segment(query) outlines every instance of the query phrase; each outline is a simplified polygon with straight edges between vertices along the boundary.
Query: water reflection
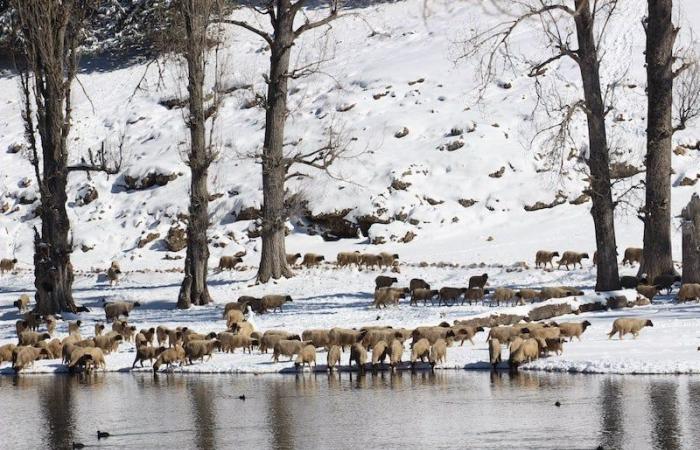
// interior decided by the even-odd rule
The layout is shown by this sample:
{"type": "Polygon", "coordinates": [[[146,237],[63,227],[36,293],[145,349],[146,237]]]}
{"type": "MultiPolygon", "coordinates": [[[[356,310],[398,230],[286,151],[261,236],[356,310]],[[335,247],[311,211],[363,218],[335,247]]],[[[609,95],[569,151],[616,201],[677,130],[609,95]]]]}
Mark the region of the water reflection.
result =
{"type": "Polygon", "coordinates": [[[663,449],[674,450],[680,448],[680,442],[679,440],[681,432],[680,428],[677,395],[678,386],[677,383],[670,381],[652,381],[649,387],[650,410],[652,417],[652,425],[651,432],[654,442],[655,447],[663,449]]]}
{"type": "Polygon", "coordinates": [[[63,449],[71,447],[75,430],[75,406],[73,403],[74,386],[79,381],[73,378],[60,376],[52,379],[53,383],[43,383],[39,390],[38,395],[40,402],[40,412],[43,416],[44,421],[44,425],[41,429],[45,430],[46,434],[44,438],[44,442],[50,449],[63,449]]]}
{"type": "Polygon", "coordinates": [[[622,448],[624,434],[623,387],[623,379],[610,377],[603,380],[601,388],[600,406],[601,412],[601,426],[600,438],[601,446],[606,449],[618,449],[622,448]]]}
{"type": "Polygon", "coordinates": [[[194,441],[198,449],[211,449],[216,447],[215,429],[217,422],[213,404],[215,395],[207,384],[199,383],[194,380],[188,380],[187,388],[192,410],[192,416],[194,423],[198,426],[194,427],[195,433],[195,437],[194,441]]]}

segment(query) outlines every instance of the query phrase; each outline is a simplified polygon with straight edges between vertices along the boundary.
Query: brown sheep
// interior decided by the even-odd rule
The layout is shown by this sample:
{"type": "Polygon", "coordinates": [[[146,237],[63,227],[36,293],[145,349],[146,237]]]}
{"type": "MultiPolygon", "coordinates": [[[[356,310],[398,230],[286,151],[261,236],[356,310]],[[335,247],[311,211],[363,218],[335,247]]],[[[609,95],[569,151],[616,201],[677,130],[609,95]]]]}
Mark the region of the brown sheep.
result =
{"type": "Polygon", "coordinates": [[[488,289],[476,288],[466,289],[461,305],[462,304],[463,306],[466,300],[470,306],[473,303],[478,303],[479,301],[483,301],[485,294],[489,292],[488,289]]]}
{"type": "Polygon", "coordinates": [[[27,310],[30,304],[30,297],[26,294],[21,294],[19,298],[14,302],[13,303],[14,306],[18,308],[19,312],[21,313],[27,310]]]}
{"type": "Polygon", "coordinates": [[[447,344],[444,339],[438,339],[431,347],[429,358],[430,363],[433,367],[437,364],[446,363],[447,344]]]}
{"type": "Polygon", "coordinates": [[[332,345],[329,350],[327,356],[327,366],[329,371],[331,371],[340,363],[342,351],[340,347],[336,345],[332,345]]]}
{"type": "Polygon", "coordinates": [[[183,348],[177,343],[173,348],[169,348],[160,353],[158,357],[153,365],[153,369],[154,373],[158,371],[159,367],[164,364],[169,368],[175,363],[184,364],[186,360],[186,354],[183,348]]]}
{"type": "Polygon", "coordinates": [[[402,359],[404,348],[403,342],[402,342],[397,339],[391,343],[389,357],[390,355],[390,363],[391,367],[395,369],[402,361],[402,359]]]}
{"type": "Polygon", "coordinates": [[[325,260],[324,256],[313,253],[305,253],[301,264],[307,268],[316,267],[325,260]]]}
{"type": "Polygon", "coordinates": [[[157,326],[156,329],[156,338],[159,346],[164,344],[168,339],[168,335],[170,330],[166,327],[162,326],[157,326]]]}
{"type": "Polygon", "coordinates": [[[492,302],[495,301],[497,306],[500,306],[502,302],[507,305],[508,303],[512,303],[515,296],[515,291],[512,289],[503,287],[495,288],[492,298],[492,302]]]}
{"type": "Polygon", "coordinates": [[[316,348],[324,348],[328,349],[330,346],[330,334],[329,330],[321,329],[310,329],[302,331],[302,340],[306,341],[310,341],[316,348]]]}
{"type": "Polygon", "coordinates": [[[115,332],[122,335],[125,333],[126,328],[128,328],[128,322],[125,320],[117,319],[115,318],[112,323],[111,329],[115,332]]]}
{"type": "Polygon", "coordinates": [[[381,252],[378,256],[379,256],[379,267],[386,267],[390,268],[398,264],[399,256],[398,254],[393,254],[385,252],[381,252]]]}
{"type": "MultiPolygon", "coordinates": [[[[82,367],[85,371],[89,371],[91,369],[92,361],[92,356],[88,350],[88,346],[83,348],[75,348],[70,351],[69,355],[68,364],[68,368],[70,372],[82,367]]],[[[64,353],[64,360],[66,356],[64,353]]]]}
{"type": "Polygon", "coordinates": [[[694,283],[685,283],[681,285],[681,286],[677,295],[677,302],[681,303],[682,302],[693,301],[700,300],[700,284],[694,283]]]}
{"type": "MultiPolygon", "coordinates": [[[[56,359],[61,357],[62,353],[63,344],[59,339],[55,338],[50,341],[51,342],[46,343],[46,349],[50,355],[50,359],[56,359]]],[[[44,342],[46,341],[42,341],[42,343],[44,342]]]]}
{"type": "Polygon", "coordinates": [[[119,281],[119,276],[121,273],[120,268],[119,270],[118,263],[116,269],[114,266],[116,262],[113,262],[111,267],[107,269],[107,278],[109,282],[109,285],[112,286],[117,285],[119,281]]]}
{"type": "Polygon", "coordinates": [[[36,360],[48,357],[48,351],[45,349],[28,346],[24,346],[20,347],[15,347],[13,355],[13,368],[17,373],[24,369],[33,365],[36,360]]]}
{"type": "Polygon", "coordinates": [[[423,288],[416,288],[411,291],[411,298],[410,305],[418,306],[418,301],[423,301],[423,305],[426,306],[429,300],[433,305],[433,299],[439,295],[439,291],[423,288]]]}
{"type": "Polygon", "coordinates": [[[413,345],[420,340],[425,339],[432,345],[440,338],[447,340],[456,336],[454,330],[448,327],[439,327],[417,327],[412,333],[412,337],[413,345]]]}
{"type": "Polygon", "coordinates": [[[362,266],[369,269],[373,269],[380,266],[381,262],[381,256],[374,254],[365,253],[360,255],[360,261],[362,266]]]}
{"type": "Polygon", "coordinates": [[[557,355],[561,355],[563,352],[563,345],[566,340],[561,337],[557,338],[547,338],[543,341],[545,341],[545,345],[543,349],[545,356],[548,356],[550,352],[554,352],[557,355]]]}
{"type": "Polygon", "coordinates": [[[488,343],[489,345],[489,351],[490,363],[495,371],[498,364],[501,363],[502,358],[501,353],[501,345],[499,339],[489,339],[488,343]]]}
{"type": "Polygon", "coordinates": [[[386,341],[381,340],[376,343],[372,348],[372,356],[371,361],[373,370],[377,371],[376,370],[380,364],[383,364],[388,355],[390,348],[386,341]]]}
{"type": "Polygon", "coordinates": [[[50,334],[46,333],[40,333],[32,331],[25,331],[20,334],[19,340],[19,346],[32,346],[43,340],[51,339],[50,334]]]}
{"type": "Polygon", "coordinates": [[[536,299],[541,297],[541,292],[534,289],[530,289],[522,288],[514,295],[524,301],[530,300],[531,304],[536,299]]]}
{"type": "Polygon", "coordinates": [[[144,337],[145,341],[146,344],[152,346],[156,332],[155,328],[152,327],[148,329],[142,329],[138,332],[144,337]]]}
{"type": "Polygon", "coordinates": [[[15,324],[15,326],[16,332],[18,339],[21,334],[24,331],[28,330],[29,328],[26,320],[17,320],[15,324]]]}
{"type": "Polygon", "coordinates": [[[379,310],[383,305],[386,309],[387,305],[398,305],[400,300],[405,298],[407,293],[402,289],[387,287],[377,288],[374,294],[374,300],[373,305],[379,310]]]}
{"type": "Polygon", "coordinates": [[[339,328],[336,327],[331,329],[329,333],[329,337],[332,345],[339,345],[344,352],[345,347],[349,347],[356,343],[361,341],[366,333],[366,331],[355,330],[339,328]]]}
{"type": "Polygon", "coordinates": [[[47,332],[52,336],[54,335],[56,330],[57,324],[57,320],[55,316],[51,315],[47,315],[44,319],[47,328],[47,332]]]}
{"type": "Polygon", "coordinates": [[[230,329],[235,324],[245,321],[245,316],[241,311],[234,309],[230,309],[226,314],[224,318],[226,321],[226,326],[230,329]]]}
{"type": "Polygon", "coordinates": [[[210,339],[216,339],[216,333],[212,332],[206,335],[204,334],[198,333],[191,329],[186,329],[188,330],[183,331],[183,345],[185,348],[187,343],[194,341],[202,341],[210,339]]]}
{"type": "Polygon", "coordinates": [[[383,341],[387,343],[387,345],[391,344],[395,340],[399,340],[403,342],[405,339],[401,331],[393,329],[374,329],[370,330],[366,330],[366,332],[360,341],[363,346],[368,350],[374,347],[378,342],[383,341]]]}
{"type": "Polygon", "coordinates": [[[533,338],[525,339],[518,343],[514,350],[511,350],[509,357],[509,364],[513,370],[517,370],[520,364],[526,363],[534,360],[538,358],[542,349],[541,341],[533,338]]]}
{"type": "Polygon", "coordinates": [[[351,367],[353,362],[357,365],[360,373],[364,373],[367,360],[367,351],[360,343],[356,343],[351,346],[349,359],[348,366],[351,367]]]}
{"type": "Polygon", "coordinates": [[[10,259],[4,258],[0,260],[0,275],[4,275],[5,272],[12,272],[14,269],[17,262],[17,258],[10,259]]]}
{"type": "Polygon", "coordinates": [[[41,316],[33,311],[28,311],[30,312],[25,313],[23,317],[24,320],[28,329],[35,331],[38,329],[41,322],[41,316]]]}
{"type": "Polygon", "coordinates": [[[128,317],[130,312],[132,311],[134,307],[139,307],[142,305],[138,302],[128,302],[118,301],[116,302],[111,302],[105,303],[104,308],[106,319],[107,321],[111,321],[116,318],[119,318],[120,316],[124,316],[128,317]]]}
{"type": "Polygon", "coordinates": [[[220,342],[216,339],[211,339],[209,340],[195,340],[187,342],[184,347],[186,355],[190,365],[196,360],[201,359],[204,363],[204,357],[208,356],[211,361],[213,351],[216,349],[220,350],[221,346],[220,342]]]}
{"type": "Polygon", "coordinates": [[[639,284],[636,288],[637,292],[648,299],[651,302],[655,296],[658,295],[661,289],[661,286],[654,286],[643,284],[639,284]]]}
{"type": "Polygon", "coordinates": [[[353,265],[353,264],[359,267],[361,264],[361,255],[359,251],[353,252],[340,252],[337,256],[336,263],[338,267],[344,267],[353,265]]]}
{"type": "Polygon", "coordinates": [[[288,295],[267,295],[262,297],[262,307],[263,311],[267,311],[272,310],[273,312],[277,310],[282,311],[282,307],[284,303],[289,302],[293,302],[292,297],[288,295]]]}
{"type": "Polygon", "coordinates": [[[529,328],[529,333],[530,337],[544,340],[557,338],[561,336],[561,331],[559,327],[553,326],[548,327],[543,327],[529,328]]]}
{"type": "Polygon", "coordinates": [[[295,266],[297,262],[302,256],[299,252],[295,254],[286,254],[286,262],[288,266],[295,266]]]}
{"type": "Polygon", "coordinates": [[[573,291],[563,289],[559,287],[543,287],[539,295],[540,295],[540,299],[544,301],[553,298],[561,298],[568,297],[574,295],[573,291]]]}
{"type": "Polygon", "coordinates": [[[252,354],[252,349],[254,345],[258,345],[258,341],[247,336],[234,334],[229,332],[221,332],[216,336],[221,344],[221,351],[228,353],[235,353],[235,349],[242,348],[244,354],[247,348],[248,353],[252,354]]]}
{"type": "Polygon", "coordinates": [[[629,264],[631,267],[634,263],[641,264],[642,261],[643,249],[641,248],[629,247],[625,249],[624,256],[622,262],[623,265],[629,264]]]}
{"type": "Polygon", "coordinates": [[[243,262],[242,258],[237,256],[221,256],[219,262],[218,269],[219,271],[228,270],[235,270],[237,264],[239,264],[243,262]]]}
{"type": "Polygon", "coordinates": [[[242,336],[251,337],[254,332],[254,327],[250,322],[244,321],[242,322],[238,322],[234,324],[231,328],[231,330],[234,334],[242,336]]]}
{"type": "Polygon", "coordinates": [[[134,337],[136,333],[136,326],[126,326],[124,330],[122,335],[125,341],[128,342],[132,342],[134,341],[134,337]]]}
{"type": "Polygon", "coordinates": [[[547,264],[550,264],[553,269],[554,267],[552,261],[554,257],[558,257],[561,255],[556,251],[552,251],[540,250],[536,252],[536,268],[539,268],[541,266],[546,269],[547,264]]]}
{"type": "Polygon", "coordinates": [[[12,356],[13,350],[17,347],[15,344],[9,343],[4,345],[0,346],[0,364],[4,362],[12,362],[12,356]]]}
{"type": "Polygon", "coordinates": [[[498,326],[496,327],[492,327],[487,337],[487,340],[496,339],[502,343],[507,343],[520,334],[524,332],[528,332],[529,328],[524,328],[508,326],[498,326]]]}
{"type": "Polygon", "coordinates": [[[398,282],[398,279],[395,277],[391,277],[382,275],[375,277],[375,289],[387,287],[391,287],[393,284],[398,282]]]}
{"type": "Polygon", "coordinates": [[[444,287],[439,290],[439,299],[438,306],[444,303],[447,307],[455,303],[467,292],[466,288],[444,287]]]}
{"type": "Polygon", "coordinates": [[[260,342],[259,349],[261,353],[267,353],[267,349],[274,349],[274,345],[281,340],[294,340],[301,341],[301,337],[285,331],[277,330],[268,330],[261,336],[260,342]]]}
{"type": "Polygon", "coordinates": [[[411,292],[412,292],[417,289],[430,289],[430,284],[421,279],[415,278],[410,280],[409,284],[409,288],[411,292]]]}
{"type": "Polygon", "coordinates": [[[618,318],[613,323],[611,332],[608,335],[610,340],[617,332],[621,341],[624,335],[629,333],[633,334],[633,338],[636,339],[641,329],[647,326],[653,328],[653,324],[651,320],[636,318],[618,318]]]}
{"type": "MultiPolygon", "coordinates": [[[[261,314],[267,312],[263,309],[262,300],[263,299],[259,298],[250,296],[240,296],[236,302],[242,305],[246,305],[252,311],[256,313],[261,314]]],[[[247,312],[247,308],[241,307],[237,308],[238,309],[245,313],[247,312]]]]}
{"type": "Polygon", "coordinates": [[[107,354],[117,350],[119,344],[124,341],[123,335],[118,334],[109,334],[102,336],[96,336],[92,339],[94,342],[94,346],[100,348],[107,354]]]}
{"type": "Polygon", "coordinates": [[[573,322],[558,323],[559,330],[562,337],[569,338],[569,341],[572,341],[575,336],[580,342],[581,336],[591,324],[589,321],[585,320],[579,323],[573,322]]]}
{"type": "Polygon", "coordinates": [[[297,355],[297,358],[295,362],[295,368],[303,370],[304,365],[308,364],[310,370],[312,362],[315,368],[316,364],[316,347],[313,345],[305,345],[297,355]]]}
{"type": "Polygon", "coordinates": [[[411,364],[414,369],[416,363],[420,358],[421,362],[425,362],[425,359],[429,358],[431,343],[426,338],[421,338],[413,345],[411,355],[411,364]]]}
{"type": "Polygon", "coordinates": [[[563,264],[566,268],[566,270],[569,270],[569,265],[573,265],[575,269],[577,263],[583,269],[582,262],[583,259],[588,259],[589,255],[586,253],[580,253],[572,251],[565,251],[562,256],[558,263],[557,269],[560,269],[563,264]]]}
{"type": "Polygon", "coordinates": [[[488,279],[488,274],[484,273],[484,274],[476,276],[471,276],[469,279],[468,289],[476,288],[479,288],[484,289],[487,283],[488,279]]]}
{"type": "Polygon", "coordinates": [[[90,348],[86,348],[85,351],[90,355],[91,365],[96,368],[101,368],[106,371],[106,363],[102,349],[95,347],[90,348]]]}
{"type": "Polygon", "coordinates": [[[226,319],[226,315],[229,311],[234,310],[239,311],[244,314],[246,314],[249,306],[248,302],[230,302],[225,304],[224,309],[222,316],[223,319],[226,319]]]}
{"type": "Polygon", "coordinates": [[[135,367],[137,362],[143,367],[143,361],[148,360],[153,366],[153,360],[158,358],[159,355],[167,349],[163,346],[157,347],[142,345],[137,347],[136,352],[136,356],[134,361],[132,365],[132,369],[135,367]]]}
{"type": "Polygon", "coordinates": [[[473,337],[479,332],[484,332],[484,328],[480,326],[477,327],[460,325],[456,325],[451,328],[455,334],[455,339],[460,339],[460,345],[461,347],[466,339],[474,346],[473,337]]]}
{"type": "Polygon", "coordinates": [[[79,339],[80,337],[80,328],[82,324],[82,320],[76,320],[78,321],[68,323],[68,334],[70,335],[74,335],[78,336],[79,339]]]}
{"type": "Polygon", "coordinates": [[[273,362],[279,362],[279,357],[283,355],[284,356],[288,356],[290,361],[293,359],[294,355],[298,354],[305,346],[310,344],[310,342],[294,340],[282,339],[277,341],[274,345],[273,350],[273,362]]]}

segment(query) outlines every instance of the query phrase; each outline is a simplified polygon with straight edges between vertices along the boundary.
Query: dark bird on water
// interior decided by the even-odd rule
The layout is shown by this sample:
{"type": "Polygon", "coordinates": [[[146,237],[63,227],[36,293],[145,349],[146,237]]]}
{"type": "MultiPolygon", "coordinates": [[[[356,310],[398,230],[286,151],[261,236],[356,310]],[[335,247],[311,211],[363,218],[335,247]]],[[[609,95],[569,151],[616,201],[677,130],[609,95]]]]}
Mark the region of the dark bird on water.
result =
{"type": "Polygon", "coordinates": [[[97,438],[98,440],[109,437],[111,435],[107,432],[97,430],[97,438]]]}
{"type": "Polygon", "coordinates": [[[245,395],[241,395],[237,398],[239,398],[239,400],[241,400],[245,401],[246,400],[246,396],[245,395]]]}
{"type": "Polygon", "coordinates": [[[556,407],[560,407],[561,405],[562,404],[558,401],[556,401],[555,404],[556,407]]]}
{"type": "Polygon", "coordinates": [[[72,448],[75,449],[81,449],[85,447],[85,445],[81,443],[77,442],[73,442],[72,444],[72,448]]]}

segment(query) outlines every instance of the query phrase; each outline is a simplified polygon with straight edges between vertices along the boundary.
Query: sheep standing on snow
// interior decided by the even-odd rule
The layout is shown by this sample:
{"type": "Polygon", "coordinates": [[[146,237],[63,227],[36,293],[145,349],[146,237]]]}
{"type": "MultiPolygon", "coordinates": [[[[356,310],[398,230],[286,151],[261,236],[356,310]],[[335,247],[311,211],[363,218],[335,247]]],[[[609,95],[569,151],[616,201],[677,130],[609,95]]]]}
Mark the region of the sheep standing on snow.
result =
{"type": "Polygon", "coordinates": [[[374,300],[373,304],[377,309],[381,309],[382,305],[385,309],[389,305],[398,305],[400,300],[401,299],[405,299],[407,293],[402,289],[393,288],[389,287],[382,287],[375,290],[374,296],[374,300]]]}
{"type": "Polygon", "coordinates": [[[186,359],[186,354],[183,348],[179,344],[175,344],[173,348],[169,348],[160,353],[158,357],[153,365],[153,370],[155,374],[164,363],[168,369],[175,363],[184,364],[186,359]]]}
{"type": "Polygon", "coordinates": [[[641,329],[647,326],[653,328],[653,324],[651,320],[636,318],[618,318],[613,323],[612,330],[608,335],[610,340],[617,332],[619,336],[620,341],[625,334],[632,333],[635,340],[641,330],[641,329]]]}
{"type": "Polygon", "coordinates": [[[305,346],[310,344],[310,342],[284,339],[280,339],[274,344],[273,351],[273,362],[279,362],[279,356],[288,356],[290,362],[293,358],[295,354],[296,356],[305,346]]]}
{"type": "Polygon", "coordinates": [[[47,332],[52,336],[54,336],[56,330],[57,324],[57,320],[55,316],[51,315],[48,315],[44,317],[45,324],[46,322],[47,332]]]}
{"type": "Polygon", "coordinates": [[[103,336],[96,336],[91,340],[94,342],[94,346],[101,349],[108,354],[114,351],[116,351],[120,343],[124,341],[124,339],[122,335],[115,333],[111,333],[103,336]]]}
{"type": "Polygon", "coordinates": [[[425,281],[421,279],[415,278],[414,278],[410,280],[409,284],[409,288],[411,292],[412,292],[417,289],[427,289],[429,290],[431,288],[429,284],[425,281]]]}
{"type": "Polygon", "coordinates": [[[295,363],[295,368],[303,370],[304,365],[308,364],[310,370],[312,362],[315,368],[316,364],[316,348],[312,345],[305,345],[298,354],[295,363]]]}
{"type": "Polygon", "coordinates": [[[544,340],[545,344],[543,350],[545,356],[548,356],[550,352],[554,352],[557,355],[561,355],[563,352],[563,345],[566,340],[561,337],[556,338],[548,338],[544,340]]]}
{"type": "Polygon", "coordinates": [[[423,363],[428,358],[430,353],[431,343],[426,338],[422,338],[414,343],[411,353],[411,362],[412,368],[415,368],[415,365],[419,358],[423,363]]]}
{"type": "Polygon", "coordinates": [[[515,297],[515,291],[512,289],[503,287],[495,288],[492,298],[492,302],[495,301],[497,306],[501,306],[501,303],[507,304],[512,302],[515,297]]]}
{"type": "Polygon", "coordinates": [[[118,261],[112,261],[111,265],[107,271],[107,277],[109,281],[110,286],[118,284],[119,280],[119,275],[121,274],[121,270],[118,261]]]}
{"type": "Polygon", "coordinates": [[[232,309],[226,312],[224,319],[226,320],[226,325],[229,329],[233,327],[237,323],[245,321],[245,316],[240,310],[232,309]]]}
{"type": "Polygon", "coordinates": [[[40,333],[32,331],[25,331],[20,334],[19,340],[19,346],[32,346],[36,344],[40,341],[49,339],[51,338],[50,334],[46,333],[40,333]]]}
{"type": "Polygon", "coordinates": [[[581,336],[591,324],[589,321],[585,320],[579,323],[575,322],[571,322],[559,323],[558,326],[561,336],[569,339],[570,343],[575,336],[580,342],[581,336]]]}
{"type": "Polygon", "coordinates": [[[4,362],[12,362],[12,355],[13,351],[17,346],[14,344],[11,343],[0,346],[0,364],[4,362]]]}
{"type": "Polygon", "coordinates": [[[328,370],[331,371],[340,363],[342,353],[341,348],[337,345],[332,345],[328,351],[327,358],[327,362],[328,370]]]}
{"type": "Polygon", "coordinates": [[[439,299],[438,306],[442,305],[444,303],[447,307],[455,303],[467,292],[467,288],[447,287],[442,287],[439,291],[439,299]]]}
{"type": "Polygon", "coordinates": [[[376,371],[380,364],[383,364],[385,360],[388,355],[389,350],[389,346],[386,341],[381,340],[375,344],[372,348],[372,357],[371,361],[373,370],[376,371]]]}
{"type": "Polygon", "coordinates": [[[433,299],[439,295],[439,291],[423,288],[416,288],[411,291],[411,298],[410,305],[417,306],[419,301],[423,300],[423,305],[426,306],[429,300],[433,305],[433,299]]]}
{"type": "Polygon", "coordinates": [[[476,276],[471,276],[469,279],[468,289],[476,288],[479,288],[484,289],[487,283],[488,279],[488,274],[484,273],[484,274],[476,276]]]}
{"type": "Polygon", "coordinates": [[[516,297],[520,298],[523,301],[530,301],[531,304],[536,299],[541,298],[541,292],[535,289],[531,289],[523,288],[516,293],[516,297]]]}
{"type": "Polygon", "coordinates": [[[220,342],[214,338],[210,340],[202,340],[190,341],[185,344],[185,353],[190,364],[193,364],[193,361],[200,359],[204,362],[204,357],[207,356],[209,360],[211,360],[213,351],[216,349],[220,350],[221,346],[220,342]]]}
{"type": "Polygon", "coordinates": [[[259,349],[261,353],[267,353],[267,349],[273,349],[276,343],[281,340],[292,340],[301,341],[301,337],[292,333],[286,331],[280,330],[269,330],[264,333],[260,339],[259,349]]]}
{"type": "Polygon", "coordinates": [[[419,341],[424,339],[427,340],[430,345],[434,344],[439,339],[451,340],[450,339],[455,337],[455,333],[452,328],[448,327],[436,326],[438,327],[418,327],[412,331],[412,337],[413,345],[419,341]]]}
{"type": "Polygon", "coordinates": [[[117,301],[115,302],[111,302],[105,303],[104,308],[106,319],[108,322],[120,317],[120,316],[124,316],[128,317],[130,312],[136,307],[140,307],[142,305],[138,302],[132,302],[117,301]]]}
{"type": "Polygon", "coordinates": [[[258,341],[248,336],[238,335],[228,332],[221,332],[216,336],[221,344],[221,351],[228,353],[235,353],[235,349],[242,348],[244,354],[248,349],[248,353],[252,354],[252,350],[253,346],[258,345],[258,341]]]}
{"type": "Polygon", "coordinates": [[[679,283],[683,280],[679,275],[673,274],[662,274],[657,276],[653,280],[653,285],[658,285],[661,289],[665,289],[667,294],[671,293],[675,284],[679,283]]]}
{"type": "Polygon", "coordinates": [[[10,259],[4,258],[0,260],[0,275],[4,275],[5,272],[12,272],[14,269],[17,262],[17,258],[10,259]]]}
{"type": "Polygon", "coordinates": [[[304,330],[302,333],[302,340],[306,341],[310,341],[316,348],[324,348],[328,349],[330,345],[330,331],[323,329],[312,329],[308,330],[304,330]]]}
{"type": "Polygon", "coordinates": [[[622,262],[623,265],[629,264],[631,267],[634,263],[641,264],[643,253],[643,248],[638,248],[630,247],[625,249],[624,256],[622,262]]]}
{"type": "Polygon", "coordinates": [[[35,361],[49,356],[47,351],[48,350],[29,346],[22,346],[14,349],[13,356],[13,368],[17,373],[26,368],[32,366],[35,361]]]}
{"type": "Polygon", "coordinates": [[[465,305],[464,304],[466,300],[470,306],[474,303],[478,303],[479,301],[483,302],[485,294],[488,293],[488,289],[479,288],[475,287],[465,290],[464,296],[462,300],[461,305],[465,305]]]}
{"type": "Polygon", "coordinates": [[[575,269],[577,264],[583,269],[582,262],[583,259],[588,259],[589,255],[586,253],[582,253],[571,251],[565,251],[562,256],[558,263],[557,269],[560,269],[563,264],[566,268],[566,270],[569,270],[569,266],[573,265],[575,269]]]}
{"type": "Polygon", "coordinates": [[[286,262],[288,266],[295,266],[297,262],[302,256],[299,252],[295,254],[286,254],[286,262]]]}
{"type": "Polygon", "coordinates": [[[319,266],[325,259],[325,257],[314,253],[306,253],[303,258],[302,265],[308,269],[310,268],[319,266]]]}
{"type": "Polygon", "coordinates": [[[399,258],[399,254],[393,254],[385,252],[381,252],[378,256],[379,256],[379,267],[385,267],[390,268],[398,264],[399,258]]]}
{"type": "Polygon", "coordinates": [[[360,255],[360,259],[361,265],[368,269],[373,269],[381,265],[381,256],[374,254],[365,253],[360,255]]]}
{"type": "Polygon", "coordinates": [[[135,367],[137,362],[143,367],[143,361],[148,360],[153,366],[153,360],[158,358],[159,355],[167,349],[163,346],[157,347],[142,345],[137,347],[136,352],[136,356],[134,361],[132,365],[132,369],[135,367]]]}
{"type": "Polygon", "coordinates": [[[554,267],[552,261],[554,257],[558,257],[561,255],[556,251],[552,251],[540,250],[536,252],[536,268],[539,268],[541,266],[546,269],[547,264],[550,264],[553,269],[554,267]]]}
{"type": "Polygon", "coordinates": [[[359,251],[353,252],[340,252],[337,256],[336,263],[338,267],[343,267],[350,266],[354,264],[358,267],[361,265],[361,255],[359,251]]]}
{"type": "Polygon", "coordinates": [[[375,289],[387,287],[391,287],[393,284],[398,282],[398,279],[394,277],[384,276],[385,275],[380,275],[375,278],[375,289]]]}
{"type": "Polygon", "coordinates": [[[402,357],[404,349],[403,342],[397,339],[391,343],[389,356],[390,358],[390,365],[394,370],[402,361],[402,357]]]}
{"type": "Polygon", "coordinates": [[[522,364],[538,359],[542,349],[541,341],[533,338],[525,339],[518,343],[511,352],[509,356],[509,362],[511,369],[516,370],[522,364]]]}
{"type": "Polygon", "coordinates": [[[684,283],[680,288],[677,297],[677,302],[681,303],[682,302],[693,301],[700,300],[700,284],[694,283],[684,283]]]}
{"type": "Polygon", "coordinates": [[[30,302],[30,297],[26,294],[21,294],[19,298],[12,304],[16,307],[17,307],[20,313],[24,312],[28,309],[30,302]]]}
{"type": "Polygon", "coordinates": [[[443,338],[437,340],[431,347],[429,358],[430,363],[433,367],[437,364],[446,363],[447,343],[443,338]]]}
{"type": "Polygon", "coordinates": [[[460,346],[464,346],[463,345],[466,339],[473,345],[475,345],[473,341],[474,336],[479,332],[483,332],[484,328],[480,326],[477,327],[461,325],[456,325],[451,327],[455,335],[455,339],[460,339],[460,346]]]}
{"type": "Polygon", "coordinates": [[[277,309],[282,313],[282,306],[287,302],[293,302],[292,297],[288,295],[267,295],[262,297],[262,307],[263,311],[268,311],[272,310],[274,313],[277,309]]]}
{"type": "Polygon", "coordinates": [[[242,258],[237,256],[221,256],[219,262],[218,269],[219,271],[228,270],[235,270],[237,264],[239,264],[243,262],[242,258]]]}
{"type": "Polygon", "coordinates": [[[489,339],[488,343],[489,345],[489,351],[490,363],[495,371],[498,364],[501,363],[502,358],[501,353],[501,345],[499,339],[489,339]]]}
{"type": "Polygon", "coordinates": [[[344,352],[346,347],[349,347],[358,342],[362,340],[367,331],[339,328],[335,327],[330,330],[329,335],[330,341],[332,345],[339,345],[344,352]]]}
{"type": "Polygon", "coordinates": [[[352,367],[353,360],[356,364],[361,374],[364,373],[366,362],[367,364],[367,352],[363,346],[358,343],[356,343],[351,346],[350,351],[350,355],[348,365],[352,367]]]}

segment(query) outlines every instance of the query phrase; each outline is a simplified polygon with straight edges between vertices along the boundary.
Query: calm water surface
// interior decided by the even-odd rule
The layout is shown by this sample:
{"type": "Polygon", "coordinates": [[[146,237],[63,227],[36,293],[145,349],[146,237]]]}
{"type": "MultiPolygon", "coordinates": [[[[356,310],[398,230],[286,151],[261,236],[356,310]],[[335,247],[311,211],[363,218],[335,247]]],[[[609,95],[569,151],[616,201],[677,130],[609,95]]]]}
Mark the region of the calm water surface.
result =
{"type": "Polygon", "coordinates": [[[441,448],[522,448],[591,449],[700,448],[700,377],[605,376],[523,373],[516,375],[450,371],[442,373],[389,373],[359,377],[348,373],[329,375],[321,374],[245,376],[237,375],[153,375],[97,374],[88,377],[48,376],[0,377],[0,449],[71,448],[73,442],[83,443],[88,448],[160,448],[199,449],[230,448],[321,449],[380,448],[424,449],[441,448]],[[113,436],[97,442],[97,429],[109,431],[113,436]]]}

